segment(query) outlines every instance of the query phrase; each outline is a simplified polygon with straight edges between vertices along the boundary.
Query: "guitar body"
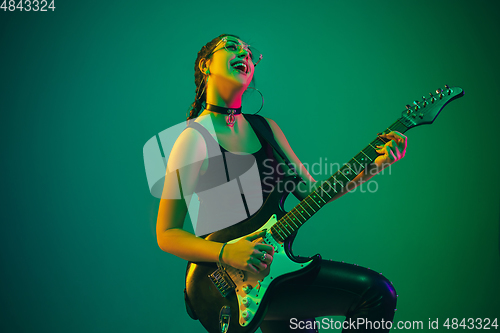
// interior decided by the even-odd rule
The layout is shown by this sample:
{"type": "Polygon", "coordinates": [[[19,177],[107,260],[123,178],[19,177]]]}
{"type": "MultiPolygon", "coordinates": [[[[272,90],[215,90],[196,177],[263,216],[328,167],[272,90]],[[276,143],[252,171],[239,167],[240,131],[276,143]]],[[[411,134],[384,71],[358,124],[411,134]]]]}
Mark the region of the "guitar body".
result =
{"type": "MultiPolygon", "coordinates": [[[[223,295],[226,289],[221,292],[216,285],[218,280],[214,283],[214,278],[209,277],[212,273],[220,271],[216,263],[195,262],[189,262],[186,275],[186,293],[192,308],[206,330],[211,333],[220,333],[220,310],[225,306],[230,307],[230,315],[228,333],[248,333],[256,331],[265,316],[267,308],[267,303],[272,296],[272,291],[275,286],[293,277],[303,275],[317,267],[321,258],[317,255],[311,258],[296,258],[291,251],[291,247],[295,234],[287,238],[284,243],[278,243],[269,232],[261,242],[272,245],[275,249],[272,264],[265,270],[256,274],[235,269],[230,266],[224,265],[224,271],[233,283],[232,287],[227,288],[227,295],[223,295]]],[[[241,238],[258,230],[269,229],[285,214],[283,205],[288,193],[280,193],[276,188],[270,194],[259,211],[248,219],[230,227],[208,235],[205,239],[213,241],[233,243],[241,238]]],[[[219,282],[224,286],[226,281],[219,282]]]]}

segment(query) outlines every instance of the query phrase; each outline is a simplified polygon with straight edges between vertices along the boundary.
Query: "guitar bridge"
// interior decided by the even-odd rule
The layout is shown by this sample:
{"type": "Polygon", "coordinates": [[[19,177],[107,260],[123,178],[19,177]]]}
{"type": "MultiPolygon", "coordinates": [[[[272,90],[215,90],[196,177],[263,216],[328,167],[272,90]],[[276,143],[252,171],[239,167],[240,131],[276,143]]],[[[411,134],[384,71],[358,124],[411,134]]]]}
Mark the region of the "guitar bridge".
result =
{"type": "Polygon", "coordinates": [[[222,266],[218,265],[218,269],[208,276],[217,289],[223,297],[226,297],[230,292],[235,290],[236,286],[226,271],[222,266]]]}

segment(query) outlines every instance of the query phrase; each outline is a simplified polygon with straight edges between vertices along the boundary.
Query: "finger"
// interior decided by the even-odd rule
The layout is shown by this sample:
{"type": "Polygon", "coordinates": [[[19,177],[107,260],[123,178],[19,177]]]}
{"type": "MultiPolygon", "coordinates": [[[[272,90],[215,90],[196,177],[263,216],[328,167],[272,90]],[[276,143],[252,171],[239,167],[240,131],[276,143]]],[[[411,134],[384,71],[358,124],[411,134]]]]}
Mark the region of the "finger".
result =
{"type": "Polygon", "coordinates": [[[399,139],[399,138],[395,136],[394,132],[390,132],[385,134],[380,134],[378,135],[380,139],[386,142],[387,142],[393,139],[399,139]]]}
{"type": "Polygon", "coordinates": [[[267,268],[267,265],[263,262],[260,260],[256,258],[252,257],[249,261],[249,263],[257,269],[259,270],[263,270],[267,268]]]}
{"type": "Polygon", "coordinates": [[[248,262],[247,263],[252,265],[257,266],[261,263],[261,260],[260,259],[253,256],[251,256],[248,260],[248,262]]]}
{"type": "Polygon", "coordinates": [[[382,133],[378,133],[377,135],[378,135],[379,140],[383,142],[385,144],[387,141],[387,135],[382,133]]]}
{"type": "Polygon", "coordinates": [[[404,142],[405,142],[407,137],[401,133],[399,132],[393,131],[389,133],[388,133],[386,137],[390,139],[391,139],[395,140],[398,144],[404,142]]]}
{"type": "Polygon", "coordinates": [[[397,158],[396,155],[393,150],[398,148],[394,148],[390,147],[392,148],[388,148],[388,156],[391,163],[395,162],[396,160],[397,162],[397,158]]]}
{"type": "Polygon", "coordinates": [[[403,158],[405,155],[407,146],[407,142],[405,139],[405,141],[400,147],[398,144],[398,149],[400,152],[400,156],[401,154],[400,158],[403,158]]]}
{"type": "Polygon", "coordinates": [[[398,146],[394,146],[396,147],[392,147],[388,148],[388,156],[391,164],[397,161],[402,158],[402,154],[401,154],[399,149],[398,146]]]}
{"type": "Polygon", "coordinates": [[[396,137],[400,139],[406,139],[406,136],[403,134],[397,131],[392,131],[388,133],[387,132],[386,136],[396,137]]]}
{"type": "Polygon", "coordinates": [[[405,154],[407,146],[407,144],[408,142],[406,137],[404,137],[402,141],[398,145],[399,149],[401,152],[401,158],[403,158],[405,154]]]}
{"type": "Polygon", "coordinates": [[[387,149],[385,148],[393,148],[393,147],[398,145],[396,141],[392,140],[390,140],[383,146],[376,146],[381,148],[377,151],[377,152],[381,154],[384,154],[387,149]]]}
{"type": "Polygon", "coordinates": [[[403,156],[403,154],[402,154],[400,145],[396,145],[398,146],[393,147],[393,151],[397,158],[396,160],[398,160],[402,158],[403,156]]]}
{"type": "Polygon", "coordinates": [[[394,134],[401,138],[402,139],[406,140],[407,138],[407,136],[406,136],[400,132],[396,131],[394,131],[394,134]]]}
{"type": "MultiPolygon", "coordinates": [[[[398,156],[397,160],[403,157],[404,155],[404,151],[406,150],[406,146],[407,144],[405,139],[401,139],[396,137],[393,137],[393,139],[385,144],[385,146],[393,148],[397,147],[397,154],[394,155],[398,156]]],[[[395,151],[392,152],[396,153],[395,151]]]]}
{"type": "Polygon", "coordinates": [[[374,150],[379,154],[383,155],[387,154],[387,147],[385,146],[378,146],[376,147],[380,149],[378,149],[374,150]]]}
{"type": "Polygon", "coordinates": [[[256,258],[262,262],[266,263],[270,263],[272,260],[272,255],[271,255],[267,252],[264,251],[257,254],[253,257],[256,258]]]}
{"type": "Polygon", "coordinates": [[[390,152],[391,147],[387,146],[382,146],[381,148],[376,150],[376,151],[379,155],[380,159],[381,157],[383,161],[386,161],[383,163],[387,163],[389,164],[393,162],[391,161],[390,160],[390,155],[389,150],[390,152]]]}
{"type": "Polygon", "coordinates": [[[258,269],[253,265],[249,264],[248,266],[247,264],[246,270],[255,274],[259,273],[258,272],[258,269]]]}
{"type": "Polygon", "coordinates": [[[252,241],[258,238],[262,237],[266,234],[267,230],[266,229],[264,230],[258,231],[248,235],[248,236],[245,237],[246,240],[251,241],[252,241]]]}
{"type": "Polygon", "coordinates": [[[273,246],[266,244],[261,243],[257,243],[255,246],[255,249],[261,252],[267,252],[268,254],[272,254],[274,253],[274,249],[273,246]]]}
{"type": "Polygon", "coordinates": [[[274,257],[268,254],[263,262],[267,264],[270,264],[272,262],[273,258],[274,257]]]}
{"type": "Polygon", "coordinates": [[[388,139],[383,141],[383,145],[376,145],[376,147],[383,147],[389,144],[391,145],[394,144],[390,142],[393,141],[394,141],[395,144],[396,142],[396,141],[392,139],[388,139]]]}
{"type": "Polygon", "coordinates": [[[257,260],[261,262],[265,261],[265,260],[267,257],[267,252],[263,251],[263,252],[258,251],[254,251],[253,255],[252,253],[252,258],[257,260]]]}

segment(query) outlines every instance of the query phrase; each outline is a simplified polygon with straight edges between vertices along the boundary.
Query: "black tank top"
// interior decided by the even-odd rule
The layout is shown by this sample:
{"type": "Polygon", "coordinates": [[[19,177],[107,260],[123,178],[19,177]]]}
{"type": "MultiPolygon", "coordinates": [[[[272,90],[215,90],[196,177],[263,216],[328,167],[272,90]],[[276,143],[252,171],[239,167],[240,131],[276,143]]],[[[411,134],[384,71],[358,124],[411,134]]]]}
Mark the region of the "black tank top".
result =
{"type": "MultiPolygon", "coordinates": [[[[190,216],[197,236],[205,235],[229,227],[250,217],[258,211],[269,194],[282,178],[283,172],[275,157],[273,147],[262,138],[260,134],[254,130],[261,144],[261,148],[253,154],[234,154],[223,148],[202,125],[193,121],[187,126],[198,131],[203,137],[207,147],[208,167],[205,173],[199,176],[195,191],[200,201],[199,210],[195,212],[195,208],[190,208],[190,216]]],[[[272,129],[267,125],[269,132],[272,129]]]]}

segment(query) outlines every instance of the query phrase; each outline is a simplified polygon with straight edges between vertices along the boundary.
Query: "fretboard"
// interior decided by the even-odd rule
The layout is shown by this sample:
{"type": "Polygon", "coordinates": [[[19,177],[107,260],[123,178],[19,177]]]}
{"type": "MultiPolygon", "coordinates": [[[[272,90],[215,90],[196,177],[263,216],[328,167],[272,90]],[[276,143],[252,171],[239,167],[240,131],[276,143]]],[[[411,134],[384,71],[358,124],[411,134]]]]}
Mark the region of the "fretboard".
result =
{"type": "MultiPolygon", "coordinates": [[[[281,242],[295,232],[310,218],[328,202],[337,195],[342,192],[349,183],[380,155],[376,152],[376,147],[387,143],[382,138],[377,137],[348,162],[339,169],[336,173],[326,180],[303,200],[287,213],[271,227],[272,234],[276,240],[281,242]]],[[[391,131],[405,132],[411,127],[403,123],[408,121],[406,118],[402,117],[386,129],[383,133],[388,133],[391,131]]]]}

